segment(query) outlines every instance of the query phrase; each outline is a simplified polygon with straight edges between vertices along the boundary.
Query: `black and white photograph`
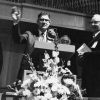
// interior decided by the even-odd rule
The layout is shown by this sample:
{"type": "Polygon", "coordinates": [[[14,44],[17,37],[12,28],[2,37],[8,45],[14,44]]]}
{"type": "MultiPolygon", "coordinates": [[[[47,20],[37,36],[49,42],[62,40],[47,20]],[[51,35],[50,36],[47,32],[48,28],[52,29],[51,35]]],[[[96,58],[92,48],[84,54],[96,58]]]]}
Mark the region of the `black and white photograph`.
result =
{"type": "Polygon", "coordinates": [[[15,100],[13,99],[20,100],[100,100],[100,6],[100,0],[0,0],[0,100],[15,100]]]}

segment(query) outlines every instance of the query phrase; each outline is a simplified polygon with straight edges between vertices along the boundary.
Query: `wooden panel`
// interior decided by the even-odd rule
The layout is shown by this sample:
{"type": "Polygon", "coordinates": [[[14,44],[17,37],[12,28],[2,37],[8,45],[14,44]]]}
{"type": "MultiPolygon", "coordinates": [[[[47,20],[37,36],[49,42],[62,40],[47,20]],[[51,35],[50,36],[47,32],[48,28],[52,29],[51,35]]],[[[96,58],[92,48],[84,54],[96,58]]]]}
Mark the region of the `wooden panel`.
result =
{"type": "Polygon", "coordinates": [[[23,45],[15,44],[13,42],[10,34],[8,33],[4,35],[3,33],[1,34],[0,35],[0,41],[2,46],[3,58],[3,62],[2,69],[0,77],[0,86],[3,87],[14,82],[15,81],[17,76],[18,70],[19,69],[21,60],[24,47],[23,45]]]}
{"type": "Polygon", "coordinates": [[[74,29],[85,30],[91,30],[91,28],[89,24],[90,18],[91,20],[90,16],[78,13],[67,11],[63,10],[53,9],[45,7],[35,6],[37,5],[32,5],[32,6],[28,4],[15,4],[10,2],[10,3],[1,2],[0,0],[0,19],[5,19],[12,20],[11,15],[11,7],[15,6],[15,5],[19,7],[20,9],[22,6],[22,19],[20,20],[27,22],[36,23],[37,19],[37,17],[39,13],[44,11],[50,14],[51,16],[51,20],[52,20],[51,24],[54,26],[56,26],[68,28],[74,29]]]}

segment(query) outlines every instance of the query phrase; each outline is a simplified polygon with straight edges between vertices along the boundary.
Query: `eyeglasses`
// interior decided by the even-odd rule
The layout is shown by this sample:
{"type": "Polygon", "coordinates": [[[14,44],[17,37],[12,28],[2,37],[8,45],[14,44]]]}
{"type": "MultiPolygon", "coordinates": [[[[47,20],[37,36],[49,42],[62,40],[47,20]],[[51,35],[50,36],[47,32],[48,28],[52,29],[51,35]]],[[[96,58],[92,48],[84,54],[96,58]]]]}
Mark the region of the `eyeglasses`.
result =
{"type": "Polygon", "coordinates": [[[93,24],[91,23],[97,24],[99,22],[100,22],[100,21],[91,21],[90,23],[93,24]]]}
{"type": "Polygon", "coordinates": [[[50,21],[50,19],[39,19],[39,21],[50,21]]]}

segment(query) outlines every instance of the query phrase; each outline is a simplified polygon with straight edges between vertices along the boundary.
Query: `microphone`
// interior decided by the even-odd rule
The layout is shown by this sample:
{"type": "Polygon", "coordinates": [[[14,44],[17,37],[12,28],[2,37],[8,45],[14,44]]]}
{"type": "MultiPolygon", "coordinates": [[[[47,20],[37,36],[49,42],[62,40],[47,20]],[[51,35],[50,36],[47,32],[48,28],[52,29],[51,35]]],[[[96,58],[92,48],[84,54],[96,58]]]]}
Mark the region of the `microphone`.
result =
{"type": "Polygon", "coordinates": [[[56,38],[57,36],[57,32],[56,34],[55,29],[49,29],[47,35],[47,39],[50,40],[54,41],[56,38]]]}

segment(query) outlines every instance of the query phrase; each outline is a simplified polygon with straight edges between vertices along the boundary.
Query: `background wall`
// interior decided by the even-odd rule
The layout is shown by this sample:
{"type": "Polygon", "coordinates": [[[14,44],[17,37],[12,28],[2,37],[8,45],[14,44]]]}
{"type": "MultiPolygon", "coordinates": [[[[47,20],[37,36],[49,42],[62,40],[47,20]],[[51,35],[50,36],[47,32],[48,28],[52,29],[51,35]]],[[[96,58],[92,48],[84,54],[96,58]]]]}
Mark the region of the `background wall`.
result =
{"type": "MultiPolygon", "coordinates": [[[[21,60],[23,52],[24,52],[25,46],[24,44],[15,44],[12,38],[12,21],[8,20],[0,20],[0,42],[1,46],[0,53],[1,57],[0,58],[1,63],[0,65],[0,69],[2,68],[0,76],[0,86],[3,87],[14,82],[15,80],[16,82],[16,79],[20,65],[21,60]]],[[[91,33],[89,32],[77,30],[71,29],[61,27],[51,26],[58,29],[57,30],[59,37],[60,37],[67,34],[70,38],[72,42],[72,44],[76,46],[76,50],[83,42],[88,43],[91,38],[91,33]]],[[[79,67],[76,63],[76,53],[72,56],[71,60],[72,62],[72,66],[70,67],[71,71],[75,74],[81,74],[81,70],[80,65],[79,67]]],[[[23,22],[23,28],[22,30],[26,29],[26,27],[32,29],[32,25],[34,25],[36,24],[28,23],[23,22]]]]}
{"type": "Polygon", "coordinates": [[[22,53],[23,50],[24,52],[23,48],[24,50],[24,46],[22,45],[15,44],[12,39],[12,34],[11,36],[12,31],[11,30],[12,26],[12,22],[10,21],[0,20],[0,27],[1,25],[0,30],[0,42],[2,50],[1,52],[0,50],[0,55],[4,55],[0,57],[1,60],[2,58],[2,63],[1,61],[2,65],[1,63],[0,66],[1,64],[0,69],[2,69],[0,75],[0,86],[4,87],[5,86],[15,81],[16,79],[17,74],[18,72],[19,66],[21,59],[23,51],[22,53]]]}

